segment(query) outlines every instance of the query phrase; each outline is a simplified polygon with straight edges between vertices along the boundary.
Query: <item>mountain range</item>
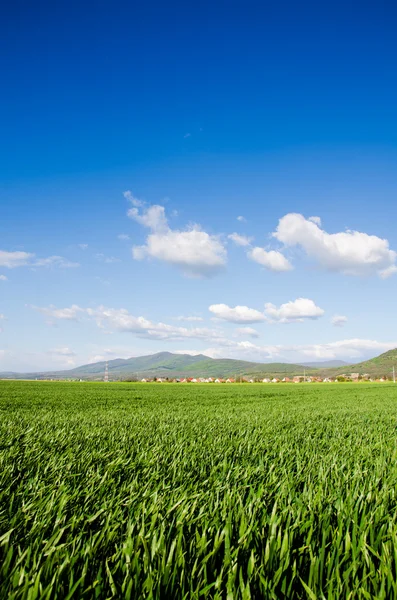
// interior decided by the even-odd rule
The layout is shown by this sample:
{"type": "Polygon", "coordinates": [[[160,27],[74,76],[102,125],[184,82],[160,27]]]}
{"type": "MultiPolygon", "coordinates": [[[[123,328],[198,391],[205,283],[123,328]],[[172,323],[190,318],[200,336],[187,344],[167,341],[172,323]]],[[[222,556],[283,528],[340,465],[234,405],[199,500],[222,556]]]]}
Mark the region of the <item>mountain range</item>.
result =
{"type": "MultiPolygon", "coordinates": [[[[162,352],[151,355],[125,359],[116,359],[108,361],[109,379],[122,380],[137,378],[167,377],[171,378],[180,377],[232,377],[237,376],[260,377],[280,377],[302,375],[305,370],[307,375],[334,376],[347,372],[367,373],[372,376],[390,376],[394,365],[397,364],[397,348],[370,360],[353,365],[340,361],[313,362],[301,364],[279,363],[261,363],[230,359],[214,359],[204,355],[175,354],[168,352],[162,352]]],[[[45,379],[49,378],[60,379],[67,379],[102,380],[105,372],[106,362],[102,361],[67,370],[32,373],[20,373],[6,372],[0,373],[0,378],[17,379],[45,379]]]]}

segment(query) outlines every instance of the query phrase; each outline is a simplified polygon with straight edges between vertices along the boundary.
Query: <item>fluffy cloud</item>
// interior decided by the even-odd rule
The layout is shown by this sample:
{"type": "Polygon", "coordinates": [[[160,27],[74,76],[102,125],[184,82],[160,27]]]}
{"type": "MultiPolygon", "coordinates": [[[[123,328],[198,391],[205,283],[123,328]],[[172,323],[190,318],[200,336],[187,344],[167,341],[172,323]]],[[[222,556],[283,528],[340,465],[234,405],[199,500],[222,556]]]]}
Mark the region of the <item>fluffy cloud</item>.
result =
{"type": "Polygon", "coordinates": [[[9,279],[4,275],[0,275],[0,281],[6,281],[9,279]]]}
{"type": "Polygon", "coordinates": [[[130,314],[128,310],[124,309],[107,308],[103,306],[83,308],[77,305],[73,305],[65,308],[57,308],[52,305],[48,307],[40,307],[32,306],[30,307],[47,317],[51,324],[54,320],[75,321],[85,318],[95,321],[98,327],[109,330],[113,330],[121,332],[128,332],[145,339],[166,340],[171,340],[196,339],[221,343],[223,336],[222,332],[214,329],[199,327],[190,328],[179,326],[169,325],[161,322],[157,323],[151,321],[142,316],[137,317],[130,314]]]}
{"type": "Polygon", "coordinates": [[[149,235],[146,241],[146,245],[133,248],[133,255],[134,259],[139,260],[149,257],[158,259],[180,268],[187,275],[195,277],[208,277],[220,271],[226,265],[226,251],[222,244],[218,238],[198,229],[194,229],[186,231],[175,231],[170,230],[163,234],[154,233],[149,235]]]}
{"type": "Polygon", "coordinates": [[[245,247],[250,246],[251,242],[253,238],[238,234],[239,233],[233,233],[229,235],[228,234],[228,238],[232,240],[236,245],[245,247]]]}
{"type": "Polygon", "coordinates": [[[21,251],[9,252],[0,250],[0,267],[5,267],[10,269],[14,268],[28,265],[34,256],[34,254],[21,251]]]}
{"type": "Polygon", "coordinates": [[[265,303],[265,311],[271,322],[287,323],[301,321],[308,319],[317,319],[322,316],[323,316],[325,311],[316,305],[313,300],[304,298],[299,298],[294,301],[290,301],[283,304],[278,308],[272,303],[265,303]]]}
{"type": "Polygon", "coordinates": [[[348,320],[346,316],[340,315],[334,315],[331,320],[332,325],[339,327],[343,327],[348,320]]]}
{"type": "Polygon", "coordinates": [[[355,276],[376,274],[384,278],[389,276],[397,271],[396,263],[397,253],[389,249],[389,242],[376,236],[356,231],[348,231],[330,234],[323,230],[316,221],[306,219],[301,214],[291,213],[280,219],[278,226],[273,235],[276,239],[288,246],[297,246],[302,248],[308,257],[312,259],[325,269],[355,276]]]}
{"type": "Polygon", "coordinates": [[[80,243],[82,244],[78,244],[79,248],[82,250],[86,250],[88,248],[88,244],[86,243],[80,243]]]}
{"type": "Polygon", "coordinates": [[[283,272],[291,270],[293,268],[291,264],[285,256],[281,252],[272,250],[267,252],[264,248],[259,247],[255,247],[248,252],[248,257],[252,260],[263,266],[268,269],[275,272],[283,272]]]}
{"type": "Polygon", "coordinates": [[[133,258],[138,261],[147,258],[154,258],[180,268],[186,275],[194,277],[209,277],[220,271],[226,265],[226,251],[219,237],[209,234],[202,230],[196,225],[189,229],[181,231],[170,229],[165,214],[164,206],[154,205],[139,212],[138,208],[133,208],[128,211],[128,216],[140,224],[150,229],[152,233],[147,236],[145,245],[133,247],[133,258]]]}
{"type": "Polygon", "coordinates": [[[75,321],[86,311],[77,305],[72,305],[71,307],[63,308],[57,308],[51,304],[49,307],[42,307],[30,306],[30,307],[51,319],[75,321]]]}
{"type": "Polygon", "coordinates": [[[322,316],[325,311],[316,305],[312,300],[304,298],[300,298],[286,303],[277,308],[273,303],[266,303],[264,312],[244,306],[229,307],[227,304],[217,304],[209,306],[209,310],[219,319],[234,323],[251,323],[265,321],[272,323],[287,323],[306,320],[304,319],[316,319],[322,316]]]}
{"type": "Polygon", "coordinates": [[[216,304],[209,306],[209,309],[217,318],[234,323],[252,323],[266,320],[264,314],[257,310],[244,306],[229,307],[227,304],[216,304]]]}
{"type": "Polygon", "coordinates": [[[130,236],[126,234],[119,234],[117,237],[118,239],[122,241],[126,241],[130,239],[130,236]]]}
{"type": "Polygon", "coordinates": [[[98,326],[113,329],[122,332],[128,332],[133,333],[139,337],[151,339],[166,340],[172,339],[181,340],[189,338],[191,339],[218,340],[222,338],[222,334],[218,331],[206,328],[191,328],[169,325],[161,322],[155,323],[141,316],[137,317],[133,316],[125,309],[117,309],[100,306],[94,309],[92,308],[85,309],[85,312],[96,321],[98,326]]]}
{"type": "Polygon", "coordinates": [[[242,327],[236,329],[236,334],[241,337],[246,337],[257,338],[259,337],[259,333],[254,329],[250,327],[242,327]]]}
{"type": "Polygon", "coordinates": [[[132,208],[128,210],[127,215],[132,219],[141,225],[150,229],[155,232],[159,233],[168,231],[168,224],[167,219],[165,213],[165,207],[158,205],[153,205],[144,210],[139,212],[138,208],[132,208]]]}
{"type": "Polygon", "coordinates": [[[238,216],[237,219],[240,222],[244,222],[244,223],[246,222],[246,218],[243,216],[238,216]]]}

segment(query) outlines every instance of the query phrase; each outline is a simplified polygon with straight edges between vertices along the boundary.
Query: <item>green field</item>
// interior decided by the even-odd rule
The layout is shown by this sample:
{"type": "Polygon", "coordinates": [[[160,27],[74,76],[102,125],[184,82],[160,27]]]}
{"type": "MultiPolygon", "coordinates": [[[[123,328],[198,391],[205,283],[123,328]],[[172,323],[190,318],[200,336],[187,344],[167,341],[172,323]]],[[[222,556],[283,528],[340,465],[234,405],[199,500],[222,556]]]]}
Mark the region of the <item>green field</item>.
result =
{"type": "Polygon", "coordinates": [[[169,599],[244,598],[397,598],[397,388],[390,384],[220,386],[13,382],[0,381],[0,598],[162,598],[169,599]]]}

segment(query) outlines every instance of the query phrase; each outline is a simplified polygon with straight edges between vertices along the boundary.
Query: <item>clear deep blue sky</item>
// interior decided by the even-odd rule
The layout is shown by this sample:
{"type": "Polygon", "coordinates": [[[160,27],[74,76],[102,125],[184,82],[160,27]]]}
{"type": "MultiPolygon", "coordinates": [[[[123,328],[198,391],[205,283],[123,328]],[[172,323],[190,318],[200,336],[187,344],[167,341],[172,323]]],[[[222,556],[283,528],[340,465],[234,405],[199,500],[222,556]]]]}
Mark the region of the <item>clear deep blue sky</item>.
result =
{"type": "Polygon", "coordinates": [[[392,270],[394,258],[388,251],[397,249],[396,219],[397,181],[397,4],[391,2],[275,3],[246,2],[150,3],[14,2],[5,7],[0,25],[1,111],[0,251],[12,254],[0,255],[0,288],[0,357],[4,368],[41,368],[83,362],[96,356],[125,356],[161,350],[209,351],[210,355],[272,360],[343,358],[349,360],[377,354],[397,341],[393,319],[397,276],[392,270]],[[271,237],[282,217],[297,212],[305,218],[299,240],[271,237]],[[325,313],[305,311],[271,319],[264,303],[279,307],[302,297],[311,301],[325,313]],[[281,252],[292,268],[285,270],[250,259],[252,248],[281,252]],[[142,219],[154,204],[164,206],[168,221],[166,232],[142,226],[142,219]],[[251,308],[263,313],[265,321],[219,310],[208,311],[213,304],[251,308]],[[127,190],[146,202],[131,219],[125,214],[132,205],[122,194],[127,190]],[[380,239],[326,238],[351,229],[380,239]],[[248,246],[239,246],[227,236],[235,232],[253,238],[248,246]],[[151,233],[153,245],[136,261],[131,247],[147,245],[151,233]],[[316,230],[305,229],[312,215],[322,218],[316,230]],[[194,241],[189,228],[194,222],[204,237],[194,241]],[[67,318],[60,310],[74,305],[82,308],[67,318]],[[204,321],[176,321],[177,316],[197,316],[204,321]],[[177,236],[190,231],[181,250],[177,236]],[[336,315],[347,317],[335,327],[330,320],[336,315]],[[128,311],[128,323],[122,322],[119,309],[128,311]],[[201,259],[197,244],[209,248],[201,259]],[[161,333],[160,322],[175,328],[161,333]],[[16,251],[35,255],[17,259],[16,251]],[[106,316],[101,307],[115,311],[106,316]],[[320,246],[310,243],[320,236],[320,246]]]}

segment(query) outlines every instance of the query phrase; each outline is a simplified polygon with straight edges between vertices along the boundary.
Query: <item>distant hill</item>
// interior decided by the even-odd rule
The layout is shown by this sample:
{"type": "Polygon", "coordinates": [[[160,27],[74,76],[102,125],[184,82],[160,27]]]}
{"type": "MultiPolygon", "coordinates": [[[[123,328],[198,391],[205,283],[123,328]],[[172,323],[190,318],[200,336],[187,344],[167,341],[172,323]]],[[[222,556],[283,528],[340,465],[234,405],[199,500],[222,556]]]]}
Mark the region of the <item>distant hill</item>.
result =
{"type": "MultiPolygon", "coordinates": [[[[175,354],[168,352],[162,352],[156,354],[126,359],[117,359],[108,361],[109,379],[119,379],[151,377],[191,377],[208,376],[217,377],[248,376],[289,376],[303,373],[304,366],[286,363],[260,363],[228,359],[213,359],[204,355],[175,354]]],[[[34,373],[0,373],[0,377],[7,378],[60,378],[64,379],[75,378],[94,380],[103,380],[106,362],[102,361],[96,363],[84,365],[70,370],[34,373]]]]}
{"type": "MultiPolygon", "coordinates": [[[[201,354],[193,356],[189,354],[175,354],[168,352],[162,352],[151,355],[125,359],[117,359],[108,361],[109,378],[115,380],[136,379],[159,377],[177,378],[182,377],[232,377],[236,376],[282,378],[286,376],[291,377],[295,375],[311,374],[319,376],[327,377],[353,373],[368,374],[373,377],[379,377],[384,376],[391,377],[393,366],[397,367],[397,348],[372,359],[353,365],[340,361],[331,361],[307,363],[305,365],[285,363],[261,363],[229,359],[213,359],[201,354]]],[[[15,379],[80,379],[98,381],[103,379],[106,362],[102,361],[96,363],[84,365],[73,369],[60,371],[50,371],[35,373],[0,373],[0,378],[15,379]]]]}
{"type": "Polygon", "coordinates": [[[341,360],[329,360],[327,361],[309,362],[301,363],[302,365],[303,366],[316,369],[331,368],[333,368],[347,366],[351,364],[341,360]]]}
{"type": "MultiPolygon", "coordinates": [[[[372,359],[355,364],[337,368],[338,369],[332,369],[326,370],[327,374],[336,375],[340,375],[346,373],[352,373],[368,374],[373,377],[380,377],[385,376],[389,378],[392,376],[393,366],[396,368],[396,375],[397,373],[397,348],[386,352],[372,359]]],[[[321,368],[319,371],[323,371],[321,368]]]]}

